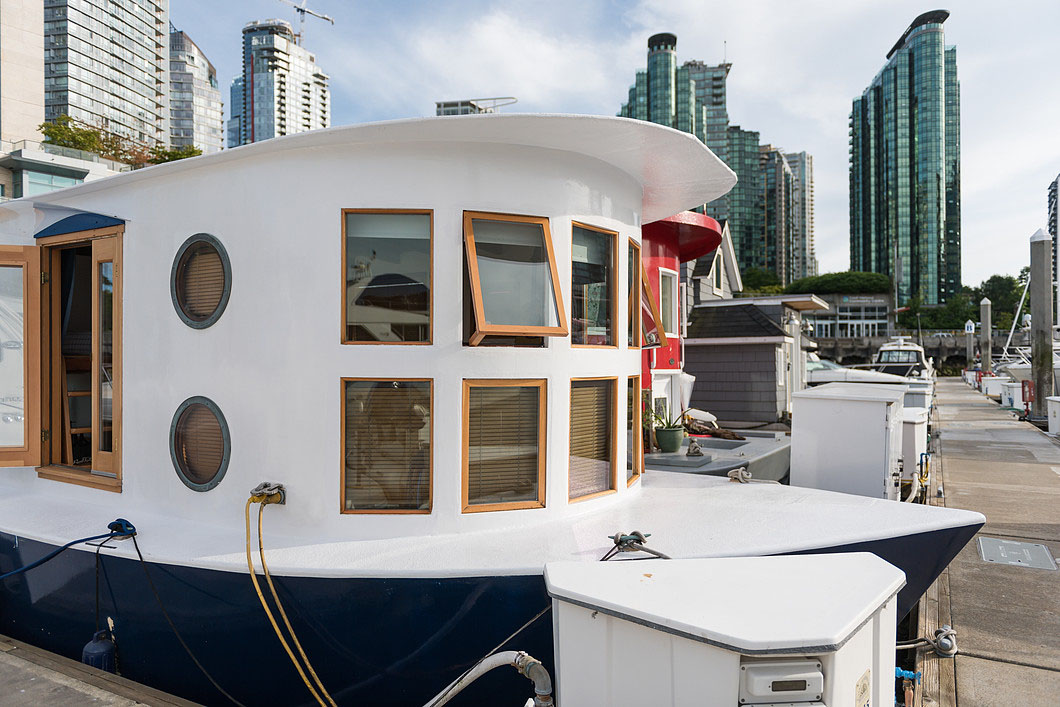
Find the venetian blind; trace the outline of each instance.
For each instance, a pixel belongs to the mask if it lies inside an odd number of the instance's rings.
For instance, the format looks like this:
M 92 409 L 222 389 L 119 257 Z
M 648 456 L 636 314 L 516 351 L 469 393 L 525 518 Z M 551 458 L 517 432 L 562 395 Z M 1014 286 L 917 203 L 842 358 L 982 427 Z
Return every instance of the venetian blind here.
M 536 501 L 539 497 L 538 479 L 541 450 L 539 446 L 539 421 L 541 389 L 536 386 L 471 386 L 468 396 L 468 456 L 467 467 L 468 504 L 480 504 Z
M 221 467 L 224 454 L 224 439 L 221 426 L 216 416 L 206 405 L 195 403 L 187 408 L 178 419 L 174 439 L 174 450 L 181 469 L 187 478 L 195 484 L 207 484 L 216 476 Z
M 184 256 L 178 279 L 178 298 L 182 309 L 189 318 L 196 321 L 202 321 L 214 314 L 222 299 L 225 285 L 225 272 L 220 255 L 212 245 L 201 242 L 190 247 Z
M 428 510 L 430 503 L 430 381 L 346 381 L 345 457 L 345 510 Z
M 591 381 L 571 381 L 569 497 L 573 499 L 613 488 L 612 479 L 612 400 L 613 382 L 607 380 Z

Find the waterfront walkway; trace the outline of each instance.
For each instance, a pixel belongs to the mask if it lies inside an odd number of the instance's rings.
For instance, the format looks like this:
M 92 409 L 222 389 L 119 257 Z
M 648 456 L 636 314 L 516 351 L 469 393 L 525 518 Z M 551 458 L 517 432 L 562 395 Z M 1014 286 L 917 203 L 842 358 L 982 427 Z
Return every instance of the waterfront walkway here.
M 1060 705 L 1060 571 L 994 563 L 981 560 L 975 539 L 965 547 L 925 598 L 921 634 L 935 623 L 949 623 L 956 629 L 960 653 L 954 660 L 927 658 L 921 662 L 924 672 L 923 705 L 971 707 L 999 705 Z M 932 496 L 941 483 L 945 495 L 932 502 L 983 513 L 988 520 L 978 536 L 1041 544 L 1049 548 L 1054 558 L 1060 555 L 1060 444 L 1028 423 L 1021 422 L 957 378 L 939 379 L 936 390 L 938 449 L 935 468 L 941 478 L 933 479 Z
M 192 703 L 120 677 L 84 665 L 80 663 L 0 635 L 0 704 L 4 707 L 81 707 L 85 705 L 98 705 L 102 707 L 132 707 L 136 705 L 148 705 L 154 707 L 195 707 Z

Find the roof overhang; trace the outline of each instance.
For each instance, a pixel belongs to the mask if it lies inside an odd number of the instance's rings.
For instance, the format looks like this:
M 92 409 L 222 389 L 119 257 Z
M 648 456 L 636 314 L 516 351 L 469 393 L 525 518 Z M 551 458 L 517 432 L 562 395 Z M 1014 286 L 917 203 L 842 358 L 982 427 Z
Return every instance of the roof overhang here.
M 213 167 L 253 157 L 313 149 L 321 151 L 350 146 L 405 145 L 451 143 L 508 145 L 569 152 L 600 161 L 627 174 L 642 187 L 641 223 L 649 223 L 710 202 L 729 192 L 736 182 L 736 174 L 694 135 L 645 121 L 615 117 L 578 115 L 496 113 L 407 119 L 321 129 L 279 137 L 231 149 L 136 170 L 62 190 L 42 197 L 49 200 L 93 193 L 151 179 Z
M 56 159 L 52 154 L 43 152 L 21 149 L 7 154 L 0 157 L 0 167 L 12 170 L 25 170 L 78 179 L 82 179 L 91 172 L 88 168 L 65 163 Z
M 734 299 L 720 300 L 714 300 L 696 304 L 695 307 L 715 307 L 736 306 L 744 304 L 753 304 L 762 306 L 777 305 L 782 305 L 798 311 L 826 310 L 830 308 L 827 302 L 813 294 L 803 295 L 786 295 L 746 297 L 739 297 Z
M 721 345 L 742 345 L 779 344 L 791 344 L 795 342 L 793 337 L 776 335 L 778 336 L 759 336 L 761 337 L 749 336 L 737 337 L 693 338 L 685 339 L 683 343 L 687 346 L 706 345 L 716 346 Z
M 91 212 L 63 206 L 54 205 L 28 199 L 20 199 L 0 204 L 0 223 L 7 227 L 13 226 L 14 230 L 38 238 L 122 225 L 126 222 L 118 217 Z
M 642 229 L 643 235 L 649 239 L 656 237 L 668 237 L 674 239 L 678 246 L 678 257 L 680 262 L 687 262 L 703 256 L 716 250 L 722 241 L 721 227 L 715 219 L 696 212 L 686 211 L 646 224 Z

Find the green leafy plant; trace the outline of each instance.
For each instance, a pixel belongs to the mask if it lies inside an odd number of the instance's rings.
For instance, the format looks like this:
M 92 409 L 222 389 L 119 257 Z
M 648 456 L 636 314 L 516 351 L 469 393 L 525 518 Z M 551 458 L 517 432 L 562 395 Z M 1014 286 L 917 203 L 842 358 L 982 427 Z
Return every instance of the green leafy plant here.
M 665 416 L 653 409 L 649 409 L 648 411 L 653 423 L 658 427 L 664 429 L 683 429 L 684 425 L 684 416 L 687 410 L 682 411 L 676 415 Z

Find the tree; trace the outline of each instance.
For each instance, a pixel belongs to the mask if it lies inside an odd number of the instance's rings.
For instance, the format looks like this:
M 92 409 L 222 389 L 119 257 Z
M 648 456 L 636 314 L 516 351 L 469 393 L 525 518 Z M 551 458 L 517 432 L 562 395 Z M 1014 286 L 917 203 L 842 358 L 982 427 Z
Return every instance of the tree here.
M 100 131 L 78 123 L 67 115 L 60 115 L 54 121 L 42 123 L 38 128 L 45 138 L 45 142 L 59 146 L 82 150 L 99 154 L 101 147 L 101 136 Z
M 788 294 L 852 294 L 889 293 L 891 289 L 891 279 L 885 274 L 868 272 L 848 271 L 849 272 L 828 273 L 817 276 L 813 276 L 794 281 L 785 288 L 784 292 Z
M 202 155 L 202 150 L 193 146 L 182 146 L 168 149 L 161 146 L 155 146 L 151 151 L 150 157 L 149 161 L 153 164 L 159 164 Z
M 744 292 L 753 292 L 777 294 L 781 292 L 782 284 L 778 276 L 773 272 L 765 269 L 757 268 L 750 268 L 741 274 Z
M 101 127 L 88 126 L 77 122 L 67 115 L 60 115 L 54 121 L 42 123 L 39 127 L 47 143 L 91 152 L 105 158 L 131 165 L 135 170 L 151 164 L 158 164 L 200 155 L 201 150 L 192 146 L 183 146 L 170 149 L 161 144 L 149 145 L 106 130 Z

